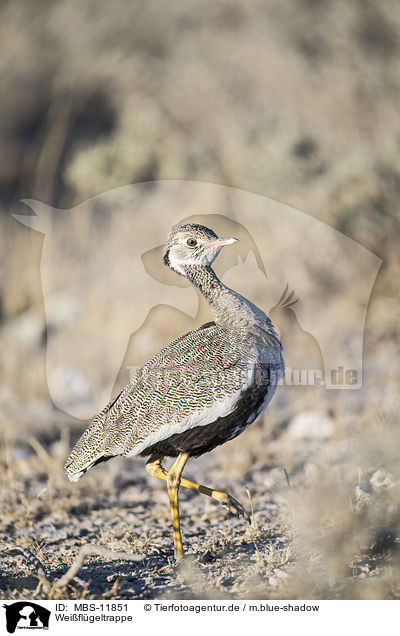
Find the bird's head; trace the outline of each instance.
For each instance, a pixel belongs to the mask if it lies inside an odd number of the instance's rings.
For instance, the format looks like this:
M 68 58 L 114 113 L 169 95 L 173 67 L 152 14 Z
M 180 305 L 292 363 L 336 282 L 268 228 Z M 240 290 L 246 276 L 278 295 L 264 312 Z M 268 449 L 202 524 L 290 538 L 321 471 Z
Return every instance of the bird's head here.
M 210 229 L 202 225 L 190 223 L 174 226 L 168 236 L 165 246 L 163 256 L 163 260 L 165 264 L 179 274 L 185 275 L 185 266 L 210 266 L 217 256 L 223 246 L 236 242 L 239 239 L 233 238 L 220 238 Z

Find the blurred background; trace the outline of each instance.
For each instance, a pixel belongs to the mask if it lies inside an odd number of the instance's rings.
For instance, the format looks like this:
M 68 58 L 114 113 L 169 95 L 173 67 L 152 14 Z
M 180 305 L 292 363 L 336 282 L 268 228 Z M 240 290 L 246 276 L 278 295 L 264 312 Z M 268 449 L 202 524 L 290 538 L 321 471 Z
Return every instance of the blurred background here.
M 371 295 L 365 326 L 363 387 L 355 397 L 339 391 L 333 397 L 297 392 L 292 400 L 279 400 L 261 423 L 199 465 L 221 477 L 235 473 L 239 489 L 255 465 L 254 492 L 261 494 L 271 484 L 283 493 L 287 482 L 276 484 L 269 473 L 279 465 L 286 466 L 293 488 L 306 489 L 307 513 L 289 522 L 303 540 L 319 522 L 319 505 L 334 488 L 339 495 L 332 504 L 320 555 L 336 586 L 357 550 L 365 550 L 378 528 L 388 528 L 386 551 L 397 545 L 399 471 L 396 460 L 398 456 L 399 303 L 400 101 L 400 8 L 391 0 L 323 0 L 249 1 L 241 4 L 228 0 L 213 2 L 99 1 L 3 0 L 0 11 L 2 97 L 0 105 L 0 412 L 5 454 L 2 460 L 4 508 L 15 531 L 14 514 L 27 506 L 27 499 L 52 482 L 52 496 L 76 497 L 65 483 L 61 467 L 70 446 L 69 432 L 76 436 L 86 423 L 57 409 L 50 398 L 46 373 L 46 345 L 49 335 L 45 316 L 40 266 L 44 236 L 20 224 L 11 214 L 30 214 L 22 199 L 34 199 L 56 208 L 72 209 L 102 192 L 133 183 L 181 180 L 215 183 L 259 194 L 306 212 L 360 243 L 383 261 Z M 97 247 L 109 245 L 111 257 L 120 250 L 120 238 L 128 235 L 131 212 L 119 201 L 119 223 L 107 225 L 107 209 L 101 222 L 90 222 L 93 212 L 65 220 L 57 245 L 66 265 L 53 289 L 53 330 L 68 328 L 75 315 L 64 292 L 69 278 L 76 280 L 86 257 L 87 235 Z M 108 322 L 113 335 L 131 319 L 102 306 L 104 284 L 93 276 L 79 287 L 89 306 Z M 359 593 L 357 585 L 336 594 L 389 597 L 399 593 L 397 578 L 382 564 L 380 582 Z M 169 339 L 173 325 L 156 318 L 141 353 L 143 358 Z M 291 594 L 330 596 L 315 572 L 307 578 L 303 570 Z M 87 477 L 88 492 L 108 474 L 112 494 L 119 464 Z M 347 509 L 350 493 L 368 481 L 363 492 L 379 502 L 366 507 L 358 500 Z M 35 512 L 31 512 L 15 536 L 31 545 Z M 349 309 L 347 300 L 329 311 L 331 333 Z M 108 383 L 107 348 L 114 344 L 104 341 L 104 364 L 96 369 L 98 386 Z M 150 183 L 145 189 L 163 217 L 162 200 Z M 86 399 L 84 380 L 73 376 L 71 386 Z M 81 237 L 74 248 L 62 246 L 62 237 Z M 355 299 L 364 274 L 352 275 Z M 386 471 L 382 481 L 368 482 L 378 469 Z M 309 554 L 306 539 L 297 546 L 299 555 Z M 46 499 L 46 514 L 52 516 L 54 503 Z M 154 233 L 154 248 L 162 242 L 161 234 Z M 234 218 L 240 223 L 240 209 L 236 203 Z M 382 505 L 382 488 L 390 500 Z M 168 283 L 165 299 L 174 293 Z M 334 472 L 345 456 L 347 464 Z

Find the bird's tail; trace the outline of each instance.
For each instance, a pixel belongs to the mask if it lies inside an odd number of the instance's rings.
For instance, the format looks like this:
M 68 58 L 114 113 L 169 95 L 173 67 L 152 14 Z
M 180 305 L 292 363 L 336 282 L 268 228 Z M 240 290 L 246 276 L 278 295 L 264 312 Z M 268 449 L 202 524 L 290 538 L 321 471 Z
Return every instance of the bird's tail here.
M 113 398 L 93 420 L 91 424 L 83 434 L 69 456 L 64 466 L 64 469 L 70 481 L 77 482 L 82 476 L 88 470 L 93 466 L 109 459 L 114 455 L 105 454 L 103 448 L 105 427 L 105 423 L 113 408 L 123 392 L 122 390 L 117 396 Z
M 103 422 L 99 420 L 99 416 L 97 416 L 81 437 L 70 454 L 64 466 L 67 475 L 70 481 L 77 482 L 87 470 L 97 463 L 102 462 L 103 453 L 101 448 L 101 444 L 103 431 Z

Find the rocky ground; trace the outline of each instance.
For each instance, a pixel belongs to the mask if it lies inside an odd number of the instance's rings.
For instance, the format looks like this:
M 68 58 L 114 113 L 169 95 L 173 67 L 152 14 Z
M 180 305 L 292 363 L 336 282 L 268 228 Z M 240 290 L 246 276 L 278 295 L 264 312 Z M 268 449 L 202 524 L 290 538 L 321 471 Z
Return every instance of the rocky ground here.
M 97 598 L 136 599 L 173 598 L 334 598 L 397 597 L 399 590 L 397 564 L 398 531 L 390 525 L 396 517 L 395 503 L 399 488 L 387 465 L 368 474 L 353 465 L 354 455 L 349 439 L 340 434 L 335 419 L 317 411 L 306 411 L 291 418 L 272 434 L 265 423 L 257 423 L 240 438 L 202 458 L 190 461 L 185 473 L 191 479 L 229 491 L 251 512 L 251 526 L 208 498 L 182 489 L 180 497 L 185 559 L 178 566 L 174 560 L 168 498 L 164 483 L 146 475 L 144 460 L 115 459 L 92 470 L 77 484 L 70 484 L 62 474 L 62 465 L 69 448 L 68 423 L 63 421 L 53 435 L 38 431 L 34 437 L 7 443 L 3 484 L 3 512 L 0 520 L 2 560 L 0 587 L 2 598 Z M 59 590 L 56 583 L 68 570 L 82 547 L 95 544 L 132 556 L 132 561 L 112 560 L 111 554 L 89 556 L 73 579 Z M 39 559 L 48 583 L 39 580 L 38 564 Z

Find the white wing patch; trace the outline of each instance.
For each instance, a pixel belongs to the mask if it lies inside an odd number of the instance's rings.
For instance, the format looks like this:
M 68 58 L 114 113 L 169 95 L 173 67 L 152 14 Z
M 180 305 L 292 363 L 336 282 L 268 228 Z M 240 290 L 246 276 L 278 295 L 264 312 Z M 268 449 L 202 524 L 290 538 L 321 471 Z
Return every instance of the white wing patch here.
M 180 421 L 169 424 L 165 424 L 149 435 L 124 456 L 131 457 L 140 454 L 144 449 L 168 438 L 173 435 L 182 433 L 193 428 L 200 426 L 205 426 L 217 420 L 218 418 L 227 416 L 233 412 L 242 394 L 254 381 L 254 365 L 252 370 L 249 368 L 247 377 L 241 388 L 229 395 L 207 407 L 193 413 Z

